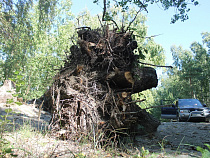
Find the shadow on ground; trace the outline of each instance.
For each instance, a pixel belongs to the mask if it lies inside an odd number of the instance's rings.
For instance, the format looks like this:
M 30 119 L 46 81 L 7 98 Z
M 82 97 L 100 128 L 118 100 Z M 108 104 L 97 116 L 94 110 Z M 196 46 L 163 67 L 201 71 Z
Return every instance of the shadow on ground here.
M 9 121 L 8 126 L 7 126 L 9 130 L 12 126 L 14 128 L 15 126 L 15 129 L 20 127 L 25 124 L 29 124 L 30 126 L 40 130 L 47 130 L 48 128 L 49 123 L 51 119 L 51 117 L 50 113 L 40 110 L 37 108 L 35 108 L 35 105 L 31 104 L 25 104 L 21 105 L 11 104 L 10 105 L 6 104 L 0 104 L 0 119 Z M 9 108 L 11 112 L 7 113 L 7 112 Z

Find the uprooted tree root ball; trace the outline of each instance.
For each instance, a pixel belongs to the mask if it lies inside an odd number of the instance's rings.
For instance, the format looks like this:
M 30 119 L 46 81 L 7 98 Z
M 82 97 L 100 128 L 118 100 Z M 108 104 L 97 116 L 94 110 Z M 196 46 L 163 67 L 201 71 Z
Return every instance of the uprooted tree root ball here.
M 112 140 L 117 140 L 118 136 L 127 135 L 133 135 L 144 132 L 155 132 L 159 124 L 160 123 L 144 110 L 139 107 L 136 103 L 142 100 L 133 101 L 131 95 L 156 86 L 158 81 L 155 69 L 148 67 L 140 67 L 138 63 L 139 56 L 134 54 L 133 50 L 138 47 L 136 41 L 132 39 L 132 32 L 128 31 L 124 32 L 118 32 L 115 30 L 109 30 L 109 26 L 105 26 L 102 30 L 92 30 L 88 27 L 78 28 L 78 38 L 77 45 L 71 46 L 70 51 L 66 53 L 67 59 L 66 57 L 65 65 L 55 77 L 55 81 L 49 90 L 44 95 L 44 108 L 52 113 L 53 117 L 50 125 L 52 129 L 57 136 L 64 139 L 79 139 L 84 136 L 94 140 L 96 144 L 104 142 L 108 144 Z

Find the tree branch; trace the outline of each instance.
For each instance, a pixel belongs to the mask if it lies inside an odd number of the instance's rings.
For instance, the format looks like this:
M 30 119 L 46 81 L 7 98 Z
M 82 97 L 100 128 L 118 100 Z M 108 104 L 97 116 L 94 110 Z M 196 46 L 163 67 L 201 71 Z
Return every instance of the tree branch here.
M 106 8 L 106 0 L 104 0 L 104 5 L 103 12 L 102 21 L 107 21 L 105 20 Z
M 135 20 L 137 16 L 141 10 L 141 7 L 138 12 L 136 14 L 133 20 L 129 23 L 128 27 L 127 27 L 125 32 L 128 30 L 131 25 Z
M 104 0 L 104 5 L 103 12 L 102 21 L 109 21 L 105 19 L 106 13 L 106 0 Z M 112 21 L 116 26 L 118 30 L 119 28 L 116 22 L 112 19 L 109 20 Z
M 172 66 L 168 66 L 156 65 L 142 62 L 139 61 L 139 63 L 146 65 L 154 66 L 159 67 L 174 68 Z

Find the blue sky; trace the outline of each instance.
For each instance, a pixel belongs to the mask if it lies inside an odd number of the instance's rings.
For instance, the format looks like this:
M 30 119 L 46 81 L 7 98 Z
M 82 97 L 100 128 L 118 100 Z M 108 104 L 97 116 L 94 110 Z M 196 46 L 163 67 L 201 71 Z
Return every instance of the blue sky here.
M 201 34 L 203 32 L 210 32 L 210 10 L 209 8 L 210 4 L 210 0 L 199 0 L 200 5 L 196 6 L 190 6 L 191 9 L 189 13 L 189 19 L 183 23 L 179 21 L 174 24 L 170 24 L 171 17 L 174 15 L 174 9 L 172 9 L 165 11 L 161 9 L 158 5 L 154 4 L 148 8 L 149 13 L 143 12 L 148 18 L 146 24 L 148 27 L 148 36 L 160 34 L 162 35 L 155 37 L 156 43 L 160 44 L 165 49 L 166 59 L 166 65 L 172 65 L 173 63 L 172 59 L 172 55 L 169 48 L 173 45 L 180 46 L 180 45 L 185 49 L 189 49 L 191 43 L 195 41 L 202 43 L 202 39 Z M 72 8 L 72 13 L 77 14 L 86 8 L 90 11 L 92 15 L 99 13 L 103 11 L 102 4 L 100 6 L 93 4 L 93 0 L 72 0 L 73 3 Z
M 148 34 L 150 35 L 159 34 L 163 34 L 161 35 L 156 37 L 155 40 L 157 43 L 162 45 L 166 52 L 167 60 L 166 59 L 166 64 L 168 65 L 172 64 L 172 56 L 170 51 L 170 47 L 173 45 L 180 46 L 180 45 L 185 49 L 189 49 L 190 46 L 192 42 L 196 41 L 200 43 L 202 43 L 202 38 L 201 33 L 204 32 L 210 32 L 210 11 L 209 7 L 210 5 L 210 1 L 208 0 L 200 0 L 200 2 L 199 6 L 191 6 L 191 10 L 188 15 L 189 15 L 189 19 L 184 22 L 179 21 L 174 24 L 170 24 L 170 20 L 173 14 L 174 14 L 174 10 L 172 9 L 168 11 L 161 10 L 157 5 L 152 6 L 148 8 L 149 13 L 147 15 L 148 19 L 146 24 L 148 25 Z

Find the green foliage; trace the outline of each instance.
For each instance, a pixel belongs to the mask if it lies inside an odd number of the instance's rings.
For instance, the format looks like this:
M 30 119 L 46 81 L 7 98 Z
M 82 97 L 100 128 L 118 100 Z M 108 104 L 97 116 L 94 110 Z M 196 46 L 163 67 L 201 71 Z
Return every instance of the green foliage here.
M 2 70 L 0 76 L 1 82 L 5 79 L 12 79 L 16 84 L 16 90 L 19 96 L 26 100 L 39 97 L 43 94 L 47 87 L 51 84 L 53 76 L 54 76 L 59 68 L 63 65 L 64 51 L 70 43 L 69 39 L 73 33 L 72 29 L 73 25 L 72 21 L 70 21 L 72 17 L 70 10 L 71 4 L 70 0 L 59 2 L 53 0 L 47 1 L 40 0 L 35 2 L 22 0 L 24 1 L 4 1 L 1 6 L 0 13 L 0 22 L 4 24 L 3 32 L 3 36 L 0 37 L 0 43 L 2 43 L 0 47 L 0 53 L 2 60 L 0 60 L 0 70 Z
M 145 45 L 144 43 L 145 50 L 146 48 L 145 56 L 145 60 L 144 60 L 145 62 L 157 65 L 164 65 L 165 61 L 165 59 L 164 50 L 162 46 L 156 43 L 155 43 L 154 39 L 150 38 L 148 39 L 147 40 Z
M 12 112 L 12 109 L 10 108 L 8 109 L 7 109 L 4 111 L 8 114 Z
M 0 59 L 0 86 L 3 85 L 3 82 L 1 82 L 2 81 L 4 80 L 4 71 L 3 70 L 4 61 L 2 59 Z M 0 54 L 1 54 L 1 51 L 0 51 Z M 1 48 L 0 49 L 1 50 Z M 0 46 L 1 47 L 1 46 Z
M 13 116 L 12 115 L 13 112 L 11 108 L 7 108 L 9 109 L 5 109 L 6 115 L 1 115 L 0 122 L 0 139 L 4 138 L 3 137 L 3 134 L 6 130 L 6 126 L 12 121 L 8 119 L 9 116 Z M 1 141 L 0 144 L 1 146 Z
M 5 103 L 10 104 L 14 102 L 13 99 L 7 99 L 7 102 Z
M 23 104 L 20 102 L 15 102 L 15 104 L 20 106 L 21 105 Z
M 209 52 L 210 48 L 208 45 L 210 41 L 210 33 L 203 33 L 203 45 L 202 45 L 194 41 L 191 45 L 190 50 L 184 50 L 180 47 L 173 46 L 171 49 L 173 55 L 174 63 L 174 68 L 167 71 L 167 76 L 164 76 L 161 80 L 161 85 L 156 91 L 156 95 L 154 96 L 156 99 L 156 105 L 160 105 L 160 100 L 171 100 L 171 102 L 165 104 L 170 104 L 178 98 L 197 98 L 208 105 L 210 104 L 210 68 L 209 70 L 210 64 L 210 57 Z M 206 45 L 208 47 L 205 47 L 205 43 Z
M 208 149 L 205 149 L 201 147 L 197 146 L 196 149 L 198 151 L 202 153 L 202 158 L 209 158 L 210 156 L 210 145 L 209 144 L 205 144 L 203 145 L 207 146 Z
M 168 69 L 164 75 L 160 78 L 161 82 L 160 81 L 161 85 L 156 89 L 145 91 L 135 96 L 136 98 L 140 97 L 141 99 L 146 98 L 146 101 L 139 103 L 140 107 L 144 108 L 156 105 L 164 105 L 171 104 L 178 98 L 196 98 L 209 106 L 210 104 L 210 68 L 209 70 L 210 64 L 210 49 L 209 45 L 210 41 L 210 33 L 206 32 L 202 33 L 203 45 L 196 42 L 193 42 L 190 47 L 190 50 L 184 50 L 181 46 L 177 47 L 172 45 L 171 50 L 173 56 L 174 64 L 173 62 L 174 69 Z M 160 118 L 160 108 L 155 108 L 148 111 L 154 115 L 155 117 Z
M 175 67 L 174 69 L 168 72 L 169 78 L 174 85 L 175 86 L 174 88 L 175 92 L 173 94 L 177 97 L 181 98 L 185 97 L 192 98 L 196 97 L 204 101 L 209 101 L 208 98 L 210 92 L 209 88 L 210 77 L 209 79 L 210 70 L 209 72 L 210 62 L 210 57 L 208 53 L 208 50 L 202 45 L 196 42 L 195 42 L 191 44 L 190 51 L 183 50 L 181 47 L 172 47 L 172 51 L 174 59 L 174 63 Z
M 0 138 L 0 156 L 2 157 L 6 157 L 10 156 L 12 157 L 16 157 L 19 156 L 13 153 L 15 152 L 11 149 L 14 149 L 9 141 L 5 140 L 7 139 Z
M 14 73 L 13 77 L 9 79 L 12 81 L 16 84 L 16 91 L 17 93 L 16 94 L 18 97 L 26 86 L 26 81 L 24 79 L 24 72 L 21 72 L 21 68 L 20 71 L 17 71 L 17 69 Z
M 138 105 L 143 109 L 144 109 L 148 108 L 147 111 L 148 112 L 158 119 L 160 118 L 160 108 L 150 108 L 149 107 L 157 105 L 160 105 L 161 99 L 158 95 L 157 93 L 158 91 L 154 89 L 150 89 L 152 90 L 147 90 L 139 93 L 133 94 L 132 97 L 134 100 L 141 100 L 145 99 L 145 101 L 136 103 Z
M 149 154 L 149 150 L 148 150 L 143 147 L 141 149 L 141 158 L 146 158 Z
M 210 48 L 210 33 L 208 32 L 203 32 L 202 35 L 203 41 L 207 46 L 209 50 Z M 208 52 L 209 54 L 209 51 Z
M 123 9 L 120 11 L 124 12 L 128 10 L 130 5 L 132 4 L 136 5 L 140 10 L 144 10 L 148 12 L 147 9 L 149 5 L 155 4 L 159 4 L 160 7 L 161 5 L 163 9 L 166 10 L 170 9 L 171 8 L 175 8 L 175 13 L 171 19 L 171 23 L 174 23 L 179 20 L 184 21 L 188 19 L 188 12 L 190 11 L 189 4 L 196 6 L 199 4 L 198 1 L 194 0 L 191 0 L 191 2 L 190 4 L 188 0 L 147 0 L 143 1 L 139 0 L 113 0 L 114 4 L 115 2 L 115 7 L 120 7 Z M 113 1 L 110 0 L 106 0 L 107 4 L 109 4 Z M 93 3 L 99 3 L 99 0 L 93 0 Z
M 86 157 L 83 153 L 79 153 L 74 156 L 77 158 L 86 158 Z

